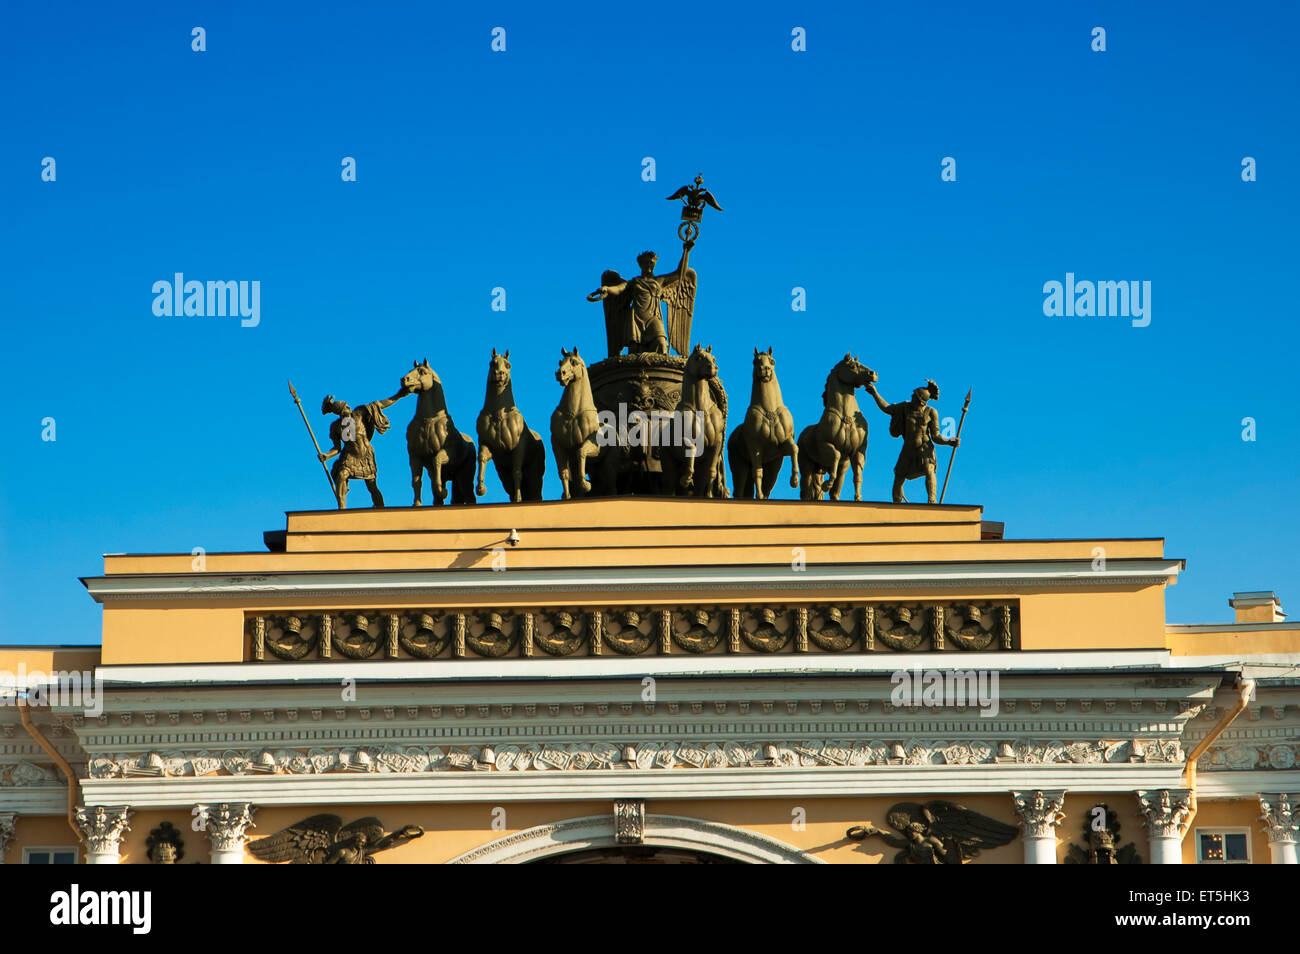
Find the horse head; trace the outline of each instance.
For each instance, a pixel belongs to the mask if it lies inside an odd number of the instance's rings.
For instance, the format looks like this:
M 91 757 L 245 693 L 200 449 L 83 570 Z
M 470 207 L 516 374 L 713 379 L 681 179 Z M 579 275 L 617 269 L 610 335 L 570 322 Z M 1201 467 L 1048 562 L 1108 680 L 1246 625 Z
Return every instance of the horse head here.
M 711 345 L 706 348 L 697 343 L 686 363 L 685 374 L 690 377 L 706 379 L 716 377 L 717 371 L 716 360 L 711 351 Z
M 837 364 L 834 370 L 833 375 L 840 383 L 852 389 L 864 386 L 869 383 L 874 383 L 878 377 L 876 373 L 861 363 L 857 357 L 846 352 L 845 356 Z
M 490 386 L 497 391 L 501 391 L 510 385 L 510 371 L 509 352 L 508 348 L 503 354 L 498 354 L 494 347 L 489 364 L 488 382 Z
M 771 347 L 765 352 L 759 352 L 757 348 L 754 349 L 753 370 L 753 378 L 755 382 L 766 383 L 772 380 L 775 374 L 774 369 L 775 364 Z
M 566 387 L 574 381 L 586 375 L 586 367 L 585 363 L 578 354 L 577 346 L 570 352 L 562 348 L 562 358 L 556 372 L 556 379 L 561 385 Z
M 429 391 L 438 379 L 436 374 L 431 368 L 426 358 L 423 362 L 413 362 L 413 369 L 405 374 L 402 379 L 402 385 L 409 391 L 414 393 Z

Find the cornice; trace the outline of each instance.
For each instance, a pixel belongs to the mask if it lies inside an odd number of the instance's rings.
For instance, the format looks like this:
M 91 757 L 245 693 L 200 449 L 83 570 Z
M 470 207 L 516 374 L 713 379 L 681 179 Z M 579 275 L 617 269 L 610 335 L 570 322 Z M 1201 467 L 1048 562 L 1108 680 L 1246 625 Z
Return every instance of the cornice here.
M 548 594 L 560 592 L 624 592 L 638 590 L 661 590 L 751 593 L 757 588 L 781 590 L 846 589 L 871 592 L 923 587 L 948 590 L 979 588 L 1011 589 L 1020 586 L 1093 586 L 1156 585 L 1175 580 L 1184 562 L 1165 558 L 1108 559 L 1105 570 L 1094 569 L 1090 560 L 903 563 L 809 566 L 797 571 L 790 566 L 623 568 L 479 570 L 298 571 L 251 574 L 188 573 L 184 574 L 127 574 L 82 578 L 83 583 L 96 601 L 134 599 L 227 599 L 247 602 L 250 597 L 298 597 L 329 598 L 365 595 L 427 597 L 434 594 Z

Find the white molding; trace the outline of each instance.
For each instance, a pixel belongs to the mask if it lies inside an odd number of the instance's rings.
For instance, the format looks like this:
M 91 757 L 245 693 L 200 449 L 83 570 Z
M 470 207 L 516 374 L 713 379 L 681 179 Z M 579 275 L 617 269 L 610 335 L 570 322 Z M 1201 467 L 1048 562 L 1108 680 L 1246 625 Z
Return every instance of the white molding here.
M 1189 634 L 1214 633 L 1233 633 L 1275 631 L 1295 631 L 1300 630 L 1300 621 L 1284 622 L 1241 623 L 1203 624 L 1178 624 L 1170 623 L 1166 624 L 1166 631 L 1170 633 Z
M 541 773 L 432 773 L 427 775 L 223 776 L 191 778 L 83 780 L 82 791 L 86 805 L 129 805 L 134 809 L 185 807 L 202 802 L 249 802 L 255 805 L 391 804 L 477 802 L 580 801 L 594 799 L 737 799 L 746 798 L 860 796 L 948 793 L 1008 793 L 1014 790 L 1063 789 L 1073 792 L 1108 792 L 1179 787 L 1182 779 L 1182 763 L 1100 764 L 1053 764 L 1029 765 L 947 766 L 787 769 L 707 769 L 647 771 L 553 771 Z
M 64 815 L 67 811 L 67 788 L 63 785 L 55 786 L 29 786 L 0 788 L 0 812 L 13 812 L 19 815 Z
M 649 814 L 645 819 L 643 845 L 707 852 L 747 863 L 825 864 L 823 860 L 771 837 L 727 824 L 677 816 Z M 612 814 L 571 819 L 528 829 L 497 839 L 450 860 L 448 864 L 517 864 L 593 848 L 616 847 Z
M 176 685 L 223 684 L 329 683 L 335 686 L 344 675 L 369 682 L 457 681 L 462 680 L 553 680 L 570 678 L 668 676 L 752 676 L 775 675 L 792 678 L 814 675 L 888 674 L 909 669 L 980 669 L 1011 673 L 1070 673 L 1079 670 L 1140 678 L 1148 673 L 1132 671 L 1171 668 L 1173 658 L 1166 649 L 1134 650 L 818 654 L 808 653 L 614 656 L 606 655 L 585 657 L 412 660 L 323 660 L 307 662 L 284 662 L 100 666 L 97 670 L 108 688 L 134 686 L 157 688 Z M 1206 661 L 1200 668 L 1218 668 Z M 1198 668 L 1179 663 L 1175 668 Z
M 1272 770 L 1249 770 L 1197 771 L 1197 794 L 1199 800 L 1248 799 L 1257 800 L 1260 794 L 1279 792 L 1300 792 L 1300 769 L 1282 771 Z
M 238 574 L 196 573 L 180 574 L 127 574 L 83 578 L 83 583 L 96 601 L 128 599 L 246 598 L 251 595 L 316 597 L 384 595 L 494 594 L 648 590 L 735 591 L 740 597 L 757 589 L 788 589 L 843 588 L 864 591 L 923 586 L 958 589 L 975 587 L 1160 585 L 1175 581 L 1184 562 L 1165 558 L 1109 559 L 1106 570 L 1095 570 L 1090 560 L 851 564 L 812 565 L 797 573 L 789 565 L 741 567 L 713 566 L 618 568 L 515 569 L 504 572 L 469 570 L 296 571 Z

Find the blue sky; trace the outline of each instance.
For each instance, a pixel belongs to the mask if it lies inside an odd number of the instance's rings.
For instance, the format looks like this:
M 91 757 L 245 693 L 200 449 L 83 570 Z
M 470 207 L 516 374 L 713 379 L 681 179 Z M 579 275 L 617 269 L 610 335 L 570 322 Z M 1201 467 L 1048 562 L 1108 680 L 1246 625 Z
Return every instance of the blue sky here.
M 328 491 L 284 382 L 292 376 L 317 429 L 324 392 L 359 403 L 391 394 L 413 359 L 428 357 L 443 379 L 459 429 L 472 433 L 491 348 L 511 348 L 517 398 L 531 426 L 543 434 L 560 392 L 553 375 L 562 346 L 602 355 L 601 308 L 583 301 L 606 267 L 629 273 L 644 247 L 676 261 L 676 210 L 663 198 L 700 171 L 727 211 L 709 213 L 691 261 L 700 274 L 694 336 L 713 347 L 734 402 L 746 398 L 752 348 L 773 346 L 785 399 L 800 427 L 816 419 L 827 369 L 849 348 L 880 374 L 880 392 L 898 401 L 929 376 L 941 383 L 940 415 L 956 415 L 967 387 L 976 390 L 948 501 L 979 504 L 1014 537 L 1162 536 L 1189 568 L 1167 597 L 1171 621 L 1226 620 L 1232 590 L 1270 589 L 1300 607 L 1295 389 L 1297 183 L 1295 4 L 1004 3 L 654 5 L 162 3 L 115 5 L 9 2 L 0 34 L 3 372 L 11 404 L 0 498 L 0 641 L 96 642 L 100 612 L 76 578 L 101 572 L 101 553 L 260 550 L 262 530 L 283 527 L 283 510 L 329 507 Z M 151 286 L 178 271 L 193 279 L 261 281 L 261 324 L 243 329 L 236 318 L 156 318 Z M 1152 322 L 1044 316 L 1042 285 L 1070 272 L 1080 279 L 1151 281 Z M 381 486 L 390 504 L 410 503 L 402 403 L 377 445 Z M 887 500 L 897 445 L 872 410 L 864 496 Z M 357 159 L 357 182 L 340 181 L 342 157 Z M 807 312 L 791 312 L 792 287 L 807 289 Z M 957 159 L 957 182 L 939 180 L 944 156 Z M 1241 181 L 1244 156 L 1257 159 L 1258 182 Z M 206 52 L 191 51 L 192 27 L 206 29 Z M 505 314 L 489 309 L 496 286 L 507 290 Z M 1091 50 L 1093 27 L 1107 29 L 1105 53 Z M 807 51 L 791 50 L 792 28 L 807 30 Z M 657 182 L 641 180 L 644 156 L 655 157 Z M 506 52 L 489 49 L 496 26 L 506 28 Z M 40 179 L 45 156 L 57 160 L 55 182 Z M 560 495 L 548 452 L 546 497 Z M 56 419 L 56 441 L 42 441 L 44 418 Z M 1256 441 L 1242 440 L 1244 417 L 1256 420 Z

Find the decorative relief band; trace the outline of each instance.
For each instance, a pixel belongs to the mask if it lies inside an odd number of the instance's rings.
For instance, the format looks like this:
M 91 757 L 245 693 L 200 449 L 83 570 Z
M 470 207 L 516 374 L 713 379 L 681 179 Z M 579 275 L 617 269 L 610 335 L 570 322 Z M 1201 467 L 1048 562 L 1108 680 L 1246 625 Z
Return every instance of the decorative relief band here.
M 520 612 L 486 608 L 457 613 L 432 609 L 392 611 L 365 610 L 319 613 L 306 611 L 248 616 L 246 626 L 251 658 L 294 661 L 309 657 L 325 659 L 521 657 L 617 654 L 630 656 L 671 654 L 676 649 L 687 653 L 876 652 L 955 651 L 978 652 L 1016 649 L 1020 644 L 1017 603 L 904 602 L 858 605 L 834 604 L 728 607 L 557 609 Z
M 455 746 L 353 746 L 239 751 L 103 756 L 90 760 L 87 773 L 93 779 L 178 776 L 361 773 L 410 774 L 449 771 L 517 771 L 766 767 L 779 768 L 943 765 L 1120 763 L 1181 761 L 1182 752 L 1154 745 L 1136 747 L 1130 742 L 1082 741 L 1019 741 L 1011 742 L 916 739 L 901 741 L 837 739 L 814 739 L 795 742 L 750 740 L 721 743 L 677 738 L 619 744 L 611 740 Z

